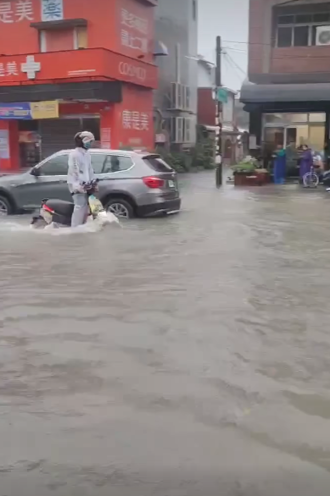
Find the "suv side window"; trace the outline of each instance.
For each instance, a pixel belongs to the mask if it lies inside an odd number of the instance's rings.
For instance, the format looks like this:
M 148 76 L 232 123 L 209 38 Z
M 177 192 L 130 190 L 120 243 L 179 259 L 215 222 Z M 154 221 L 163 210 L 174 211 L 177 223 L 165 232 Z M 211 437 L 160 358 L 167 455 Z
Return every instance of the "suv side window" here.
M 127 170 L 133 166 L 132 158 L 125 156 L 108 155 L 104 164 L 103 174 L 104 173 L 113 173 Z
M 60 155 L 51 158 L 40 167 L 40 172 L 42 176 L 65 175 L 67 175 L 68 169 L 68 156 L 67 154 L 65 155 Z
M 102 173 L 105 161 L 107 157 L 106 154 L 100 153 L 91 153 L 91 160 L 93 169 L 95 174 L 98 174 Z

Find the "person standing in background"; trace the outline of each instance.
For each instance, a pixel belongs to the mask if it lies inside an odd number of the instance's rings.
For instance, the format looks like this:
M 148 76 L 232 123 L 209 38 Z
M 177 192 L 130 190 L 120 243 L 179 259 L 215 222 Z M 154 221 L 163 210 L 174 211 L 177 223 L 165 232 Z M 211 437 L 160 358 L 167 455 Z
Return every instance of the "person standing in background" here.
M 308 145 L 303 143 L 302 148 L 302 153 L 300 163 L 300 181 L 303 182 L 303 176 L 309 172 L 310 172 L 311 168 L 313 164 L 313 157 L 312 152 Z
M 273 171 L 274 179 L 274 183 L 277 184 L 284 184 L 285 179 L 286 167 L 286 152 L 282 145 L 278 145 L 275 153 L 274 162 L 274 173 Z

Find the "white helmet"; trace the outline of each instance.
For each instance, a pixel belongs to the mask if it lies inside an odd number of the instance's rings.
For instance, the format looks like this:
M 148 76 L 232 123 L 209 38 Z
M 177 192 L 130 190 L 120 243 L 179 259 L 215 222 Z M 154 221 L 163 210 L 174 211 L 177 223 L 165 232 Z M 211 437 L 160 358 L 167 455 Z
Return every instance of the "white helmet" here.
M 77 133 L 74 138 L 75 139 L 75 143 L 77 147 L 81 147 L 86 149 L 90 148 L 90 147 L 95 140 L 94 134 L 88 131 L 83 131 Z

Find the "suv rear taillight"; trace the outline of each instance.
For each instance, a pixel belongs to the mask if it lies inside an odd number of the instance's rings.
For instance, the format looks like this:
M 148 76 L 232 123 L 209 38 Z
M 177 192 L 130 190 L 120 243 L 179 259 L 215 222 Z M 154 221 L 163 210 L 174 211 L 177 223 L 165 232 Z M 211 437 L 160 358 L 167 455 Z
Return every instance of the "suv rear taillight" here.
M 44 210 L 48 212 L 53 214 L 54 212 L 54 210 L 49 207 L 45 204 L 42 206 L 43 210 Z
M 151 176 L 147 177 L 144 177 L 143 180 L 144 184 L 148 187 L 152 189 L 157 189 L 161 188 L 165 185 L 165 181 L 162 179 L 157 177 Z

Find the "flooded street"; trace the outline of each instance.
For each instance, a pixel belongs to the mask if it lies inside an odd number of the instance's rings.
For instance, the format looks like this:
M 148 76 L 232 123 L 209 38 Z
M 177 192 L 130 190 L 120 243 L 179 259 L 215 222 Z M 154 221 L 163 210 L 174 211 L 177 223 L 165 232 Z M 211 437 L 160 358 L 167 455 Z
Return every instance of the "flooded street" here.
M 330 339 L 329 326 L 330 270 L 330 199 L 321 187 L 318 191 L 302 191 L 295 186 L 234 190 L 230 185 L 216 191 L 213 174 L 202 173 L 182 178 L 183 209 L 180 215 L 159 219 L 136 220 L 95 233 L 61 235 L 27 230 L 28 217 L 0 221 L 1 310 L 0 315 L 0 496 L 329 496 L 330 479 Z

